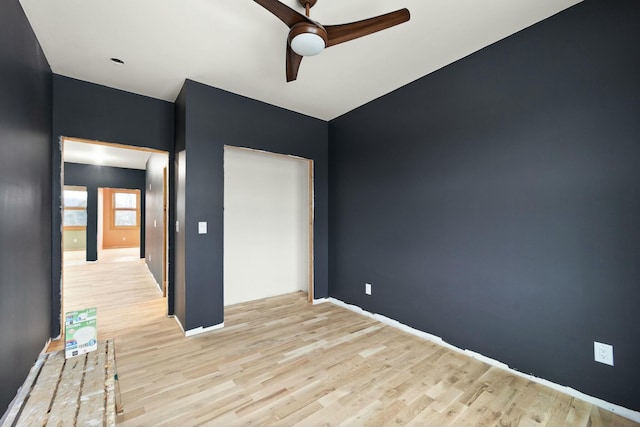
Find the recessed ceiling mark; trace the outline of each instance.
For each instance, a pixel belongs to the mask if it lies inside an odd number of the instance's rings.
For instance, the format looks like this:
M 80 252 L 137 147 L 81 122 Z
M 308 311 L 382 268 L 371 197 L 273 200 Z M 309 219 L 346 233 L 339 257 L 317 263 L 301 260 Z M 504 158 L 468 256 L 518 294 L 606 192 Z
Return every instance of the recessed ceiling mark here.
M 109 59 L 114 63 L 121 65 L 124 65 L 124 61 L 118 58 L 113 57 Z

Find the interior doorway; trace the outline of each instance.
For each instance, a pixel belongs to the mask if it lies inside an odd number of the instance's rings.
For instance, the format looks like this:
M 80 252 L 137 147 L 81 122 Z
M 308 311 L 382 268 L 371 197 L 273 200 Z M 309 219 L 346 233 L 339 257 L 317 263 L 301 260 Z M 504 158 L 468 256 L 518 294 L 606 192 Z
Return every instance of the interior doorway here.
M 308 159 L 242 148 L 225 146 L 224 159 L 224 304 L 228 305 L 298 291 L 307 292 L 309 301 L 313 300 L 313 161 Z
M 141 268 L 152 276 L 157 287 L 156 296 L 159 291 L 163 297 L 167 296 L 168 258 L 168 177 L 169 153 L 164 151 L 74 138 L 62 137 L 61 142 L 61 183 L 63 187 L 72 180 L 76 183 L 69 190 L 82 189 L 87 195 L 84 203 L 85 215 L 85 251 L 77 250 L 72 254 L 65 250 L 63 238 L 61 262 L 62 279 L 61 284 L 61 322 L 64 317 L 66 306 L 65 266 L 77 264 L 110 263 L 113 268 L 124 274 L 127 267 L 126 262 L 134 262 L 130 266 L 133 275 L 140 275 Z M 95 268 L 101 276 L 95 280 L 105 284 L 105 273 L 109 268 Z M 150 294 L 142 289 L 135 298 L 153 296 L 153 288 Z M 95 294 L 104 294 L 105 299 L 110 296 L 99 289 Z M 164 298 L 164 306 L 168 310 L 168 299 Z M 62 206 L 63 212 L 63 222 L 65 217 L 65 210 Z M 60 328 L 64 332 L 64 323 Z M 86 183 L 78 186 L 78 182 Z

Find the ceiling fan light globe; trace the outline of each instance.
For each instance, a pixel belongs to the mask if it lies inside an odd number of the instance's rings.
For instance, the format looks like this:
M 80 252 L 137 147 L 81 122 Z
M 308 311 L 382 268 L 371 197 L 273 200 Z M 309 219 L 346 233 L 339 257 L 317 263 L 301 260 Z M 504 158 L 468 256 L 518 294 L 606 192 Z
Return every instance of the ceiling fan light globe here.
M 317 34 L 311 33 L 302 33 L 297 35 L 291 40 L 290 45 L 294 52 L 302 56 L 313 56 L 318 54 L 322 52 L 326 46 L 323 38 Z

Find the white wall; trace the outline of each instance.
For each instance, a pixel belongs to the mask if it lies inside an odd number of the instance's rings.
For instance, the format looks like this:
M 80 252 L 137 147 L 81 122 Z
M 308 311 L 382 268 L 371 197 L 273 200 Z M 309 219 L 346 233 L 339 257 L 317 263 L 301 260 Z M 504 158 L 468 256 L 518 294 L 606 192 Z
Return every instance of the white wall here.
M 225 147 L 224 160 L 224 301 L 225 305 L 298 291 L 308 292 L 309 253 L 309 164 L 307 160 L 230 147 Z

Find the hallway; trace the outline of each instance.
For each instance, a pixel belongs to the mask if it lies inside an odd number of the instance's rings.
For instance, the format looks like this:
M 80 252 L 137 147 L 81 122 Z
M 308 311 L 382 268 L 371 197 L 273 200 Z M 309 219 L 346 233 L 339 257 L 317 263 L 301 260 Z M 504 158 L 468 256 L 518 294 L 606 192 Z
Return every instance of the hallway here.
M 99 262 L 91 263 L 84 262 L 84 251 L 65 252 L 63 297 L 64 305 L 63 312 L 96 307 L 98 315 L 98 340 L 113 338 L 118 342 L 148 327 L 156 327 L 160 324 L 170 325 L 180 332 L 174 321 L 166 317 L 166 303 L 145 264 L 144 259 L 139 259 L 139 248 L 103 250 L 99 253 Z M 49 344 L 48 351 L 54 351 L 64 348 L 62 339 Z

